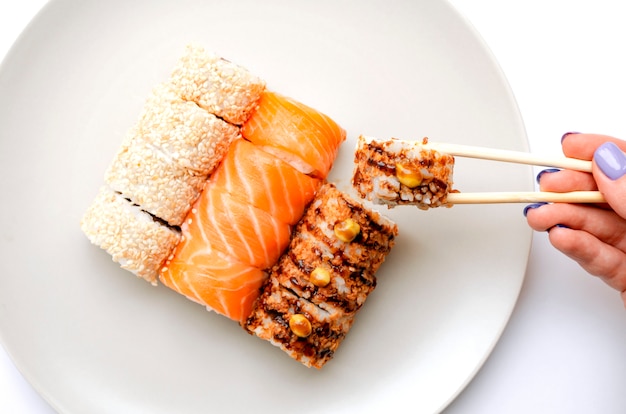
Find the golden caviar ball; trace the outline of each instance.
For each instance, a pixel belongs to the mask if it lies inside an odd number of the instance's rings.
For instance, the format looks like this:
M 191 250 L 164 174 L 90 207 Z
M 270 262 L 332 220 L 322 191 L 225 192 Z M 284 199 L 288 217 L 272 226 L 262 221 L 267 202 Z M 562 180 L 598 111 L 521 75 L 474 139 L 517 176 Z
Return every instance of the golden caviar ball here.
M 400 182 L 402 184 L 410 188 L 414 188 L 420 185 L 423 181 L 423 177 L 420 171 L 414 169 L 402 164 L 398 163 L 395 167 L 396 167 L 396 176 Z
M 350 218 L 349 218 L 335 224 L 334 229 L 335 234 L 338 239 L 344 242 L 351 242 L 357 237 L 360 232 L 360 226 L 357 222 Z
M 329 270 L 322 267 L 316 267 L 310 274 L 309 278 L 312 284 L 316 286 L 321 287 L 327 286 L 330 282 L 330 274 Z
M 312 331 L 312 327 L 310 322 L 304 315 L 300 314 L 293 314 L 289 320 L 289 326 L 291 330 L 296 336 L 304 338 L 309 336 Z

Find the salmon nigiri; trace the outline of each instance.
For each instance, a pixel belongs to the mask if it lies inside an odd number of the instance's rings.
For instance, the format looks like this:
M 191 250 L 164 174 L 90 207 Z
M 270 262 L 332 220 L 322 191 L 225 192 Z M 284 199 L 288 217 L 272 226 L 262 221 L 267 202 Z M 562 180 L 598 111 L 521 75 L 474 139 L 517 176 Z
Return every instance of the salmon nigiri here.
M 291 233 L 291 225 L 277 219 L 269 213 L 229 194 L 225 187 L 211 178 L 181 227 L 182 238 L 180 243 L 160 271 L 160 281 L 175 291 L 223 315 L 242 323 L 251 311 L 254 302 L 260 293 L 260 288 L 266 277 L 265 271 L 276 263 L 290 241 Z
M 160 276 L 161 282 L 175 291 L 223 315 L 240 322 L 244 321 L 251 311 L 253 303 L 258 296 L 263 282 L 266 278 L 265 269 L 271 267 L 278 259 L 289 243 L 291 226 L 274 218 L 270 214 L 251 205 L 235 199 L 210 180 L 201 196 L 196 202 L 181 228 L 181 241 L 161 269 Z
M 181 227 L 184 237 L 177 247 L 174 253 L 161 269 L 160 280 L 163 284 L 193 301 L 203 305 L 212 310 L 229 318 L 243 323 L 250 313 L 254 302 L 259 294 L 259 290 L 266 278 L 266 274 L 259 268 L 242 263 L 216 250 L 212 249 L 210 244 L 202 243 L 202 234 L 193 234 L 186 223 Z
M 212 177 L 211 182 L 217 188 L 223 189 L 235 199 L 248 203 L 270 214 L 278 220 L 292 225 L 296 224 L 303 214 L 305 207 L 314 197 L 321 184 L 321 180 L 305 175 L 277 157 L 261 149 L 257 146 L 243 139 L 239 139 L 232 144 L 220 167 Z
M 209 182 L 187 220 L 190 225 L 188 230 L 200 232 L 203 237 L 202 243 L 207 245 L 244 263 L 263 269 L 270 267 L 274 264 L 288 245 L 291 234 L 291 227 L 262 210 L 234 198 L 217 186 Z
M 245 138 L 269 151 L 285 158 L 303 172 L 319 178 L 326 177 L 335 159 L 340 145 L 346 138 L 346 131 L 327 116 L 314 109 L 292 99 L 270 91 L 265 91 L 262 95 L 256 110 L 244 124 L 240 132 Z

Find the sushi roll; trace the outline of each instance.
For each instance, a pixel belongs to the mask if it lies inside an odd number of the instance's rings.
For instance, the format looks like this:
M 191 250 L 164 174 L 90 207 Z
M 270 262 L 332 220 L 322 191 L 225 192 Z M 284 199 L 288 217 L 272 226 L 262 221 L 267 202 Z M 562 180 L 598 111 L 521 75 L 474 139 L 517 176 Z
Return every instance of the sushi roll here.
M 225 154 L 233 140 L 239 136 L 239 129 L 201 108 L 193 102 L 184 101 L 168 83 L 163 83 L 155 87 L 147 99 L 135 128 L 137 133 L 134 139 L 141 139 L 159 151 L 173 163 L 197 175 L 206 176 L 211 174 Z
M 267 276 L 265 269 L 275 263 L 288 244 L 290 237 L 290 226 L 277 220 L 268 213 L 253 206 L 231 197 L 220 188 L 209 183 L 194 206 L 181 227 L 182 239 L 173 254 L 164 265 L 160 274 L 160 280 L 164 285 L 211 310 L 238 322 L 243 323 L 251 311 L 252 304 L 258 296 L 261 285 Z
M 146 103 L 138 122 L 131 128 L 113 161 L 105 174 L 105 181 L 111 188 L 127 197 L 150 213 L 173 226 L 179 226 L 202 190 L 209 175 L 214 171 L 226 152 L 231 142 L 239 136 L 239 129 L 210 114 L 193 103 L 184 101 L 166 85 L 158 85 L 153 91 Z
M 376 286 L 375 275 L 394 245 L 398 230 L 394 223 L 340 192 L 332 183 L 323 185 L 296 228 L 288 248 L 273 268 L 245 326 L 248 332 L 268 341 L 308 367 L 320 368 L 331 359 L 353 323 L 357 313 Z
M 181 241 L 176 247 L 173 253 L 165 262 L 159 273 L 161 283 L 190 300 L 206 307 L 206 309 L 217 313 L 240 323 L 244 323 L 252 310 L 252 305 L 258 296 L 262 285 L 268 276 L 262 269 L 239 261 L 214 249 L 210 243 L 204 243 L 200 238 L 204 235 L 196 233 L 199 227 L 183 224 Z
M 208 181 L 205 188 L 182 224 L 182 240 L 172 256 L 164 266 L 160 276 L 161 282 L 168 287 L 207 308 L 243 324 L 250 313 L 254 302 L 260 293 L 261 284 L 267 277 L 267 270 L 275 264 L 290 242 L 292 227 L 300 218 L 322 183 L 299 172 L 289 164 L 243 139 L 237 139 L 232 144 L 222 162 Z
M 204 187 L 206 180 L 206 176 L 197 175 L 186 169 L 175 164 L 161 152 L 141 139 L 129 139 L 121 147 L 114 160 L 105 174 L 105 183 L 113 189 L 126 197 L 146 211 L 173 226 L 179 226 Z
M 265 89 L 265 82 L 244 68 L 207 51 L 199 45 L 188 45 L 184 54 L 177 63 L 170 77 L 169 81 L 184 100 L 194 102 L 200 107 L 234 125 L 240 125 L 244 123 L 255 108 L 262 93 Z
M 263 81 L 237 66 L 207 54 L 198 48 L 189 47 L 186 54 L 178 63 L 170 79 L 156 86 L 146 100 L 137 122 L 130 128 L 113 160 L 105 172 L 105 185 L 85 214 L 81 222 L 82 230 L 93 243 L 108 251 L 123 267 L 155 284 L 165 259 L 172 253 L 180 238 L 179 228 L 204 188 L 208 179 L 224 157 L 233 141 L 240 137 L 240 127 L 234 124 L 241 123 L 254 108 L 264 87 Z M 207 101 L 215 103 L 209 111 Z M 119 233 L 120 240 L 114 239 L 115 231 Z M 212 87 L 205 89 L 207 81 Z
M 270 214 L 250 204 L 237 199 L 224 192 L 220 187 L 209 184 L 196 204 L 194 209 L 186 220 L 188 224 L 198 223 L 202 228 L 203 240 L 213 248 L 242 262 L 263 269 L 271 267 L 278 259 L 290 240 L 291 229 L 289 225 L 280 221 Z
M 278 123 L 269 122 L 256 111 L 250 119 L 262 119 L 264 124 L 263 139 L 258 139 L 259 130 L 248 136 L 252 140 L 235 139 L 223 160 L 207 182 L 200 196 L 182 224 L 182 241 L 164 267 L 160 276 L 162 283 L 179 293 L 207 307 L 244 325 L 260 292 L 260 288 L 269 271 L 278 261 L 290 242 L 293 228 L 300 220 L 322 185 L 323 178 L 303 173 L 300 160 L 292 156 L 285 156 L 285 146 L 291 149 L 305 142 L 297 151 L 307 154 L 306 142 L 315 139 L 317 145 L 326 145 L 329 149 L 323 167 L 324 172 L 330 170 L 337 153 L 338 146 L 345 137 L 344 131 L 328 118 L 328 123 L 337 127 L 314 131 L 316 135 L 311 139 L 310 121 L 302 122 L 303 118 L 327 118 L 311 108 L 299 106 L 281 112 Z M 264 117 L 270 114 L 264 110 L 264 104 L 260 102 L 259 107 Z M 284 135 L 284 124 L 289 124 L 289 135 Z M 311 160 L 315 159 L 317 153 L 305 155 Z
M 260 98 L 258 107 L 242 127 L 241 132 L 243 137 L 286 160 L 303 173 L 322 179 L 326 177 L 334 162 L 340 145 L 346 138 L 346 131 L 326 115 L 293 99 L 271 91 L 265 91 Z
M 294 359 L 306 366 L 320 369 L 331 359 L 354 322 L 354 315 L 333 311 L 329 312 L 298 296 L 288 289 L 280 285 L 275 278 L 270 278 L 257 302 L 252 315 L 247 321 L 247 330 L 259 338 L 267 341 L 281 349 Z
M 98 194 L 83 216 L 80 224 L 83 231 L 91 242 L 108 252 L 114 261 L 122 267 L 156 286 L 159 269 L 173 251 L 180 239 L 180 233 L 162 223 L 119 194 L 106 186 L 102 186 Z
M 305 208 L 312 199 L 321 185 L 321 180 L 311 177 L 300 172 L 287 163 L 256 145 L 244 139 L 237 139 L 231 146 L 227 155 L 211 178 L 212 185 L 220 188 L 230 196 L 252 205 L 270 214 L 280 221 L 294 226 L 303 215 Z
M 392 208 L 398 205 L 414 205 L 421 209 L 426 209 L 443 206 L 450 206 L 446 201 L 447 194 L 453 191 L 453 177 L 454 157 L 450 155 L 441 153 L 423 146 L 428 141 L 405 141 L 396 139 L 384 140 L 379 140 L 369 137 L 359 136 L 354 158 L 355 166 L 352 178 L 352 184 L 359 196 L 376 204 L 382 204 Z

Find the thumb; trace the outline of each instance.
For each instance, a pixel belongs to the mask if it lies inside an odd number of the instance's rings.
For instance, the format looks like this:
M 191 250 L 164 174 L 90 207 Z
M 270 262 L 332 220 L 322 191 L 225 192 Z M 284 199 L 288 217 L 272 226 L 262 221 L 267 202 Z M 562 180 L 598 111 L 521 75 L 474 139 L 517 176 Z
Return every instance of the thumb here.
M 623 218 L 626 218 L 626 155 L 614 142 L 606 142 L 598 147 L 594 153 L 593 175 L 600 191 L 612 209 Z

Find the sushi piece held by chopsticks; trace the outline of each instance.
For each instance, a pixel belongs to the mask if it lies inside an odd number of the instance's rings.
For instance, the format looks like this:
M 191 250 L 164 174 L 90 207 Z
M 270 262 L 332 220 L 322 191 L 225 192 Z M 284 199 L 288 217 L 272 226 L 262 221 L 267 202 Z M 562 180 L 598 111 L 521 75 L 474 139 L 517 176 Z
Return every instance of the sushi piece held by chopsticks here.
M 597 203 L 606 202 L 600 191 L 576 191 L 564 193 L 546 192 L 497 192 L 465 193 L 452 188 L 452 179 L 455 156 L 514 163 L 555 167 L 587 172 L 591 172 L 591 161 L 560 157 L 547 157 L 523 152 L 441 143 L 430 143 L 426 137 L 421 141 L 406 141 L 397 139 L 381 140 L 360 136 L 355 153 L 355 166 L 352 179 L 352 185 L 360 196 L 376 204 L 385 204 L 390 208 L 399 205 L 415 205 L 421 209 L 459 204 L 513 203 L 542 202 Z
M 421 209 L 444 206 L 449 206 L 446 200 L 448 193 L 452 191 L 453 179 L 454 157 L 425 147 L 426 142 L 412 141 L 405 141 L 397 139 L 381 140 L 361 135 L 358 140 L 354 158 L 355 166 L 352 179 L 352 184 L 359 196 L 376 204 L 384 204 L 391 208 L 400 205 L 414 205 Z

